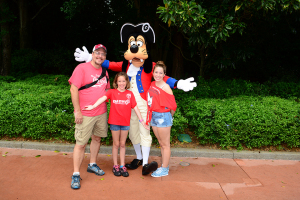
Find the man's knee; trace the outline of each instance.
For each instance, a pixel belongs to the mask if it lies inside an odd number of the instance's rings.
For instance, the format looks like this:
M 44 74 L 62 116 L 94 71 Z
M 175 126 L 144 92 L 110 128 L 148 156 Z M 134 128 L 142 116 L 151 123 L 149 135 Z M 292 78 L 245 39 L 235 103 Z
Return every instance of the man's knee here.
M 99 143 L 101 142 L 101 137 L 93 135 L 92 136 L 92 141 Z
M 76 147 L 76 149 L 81 150 L 85 150 L 87 144 L 83 145 L 75 144 L 74 150 Z

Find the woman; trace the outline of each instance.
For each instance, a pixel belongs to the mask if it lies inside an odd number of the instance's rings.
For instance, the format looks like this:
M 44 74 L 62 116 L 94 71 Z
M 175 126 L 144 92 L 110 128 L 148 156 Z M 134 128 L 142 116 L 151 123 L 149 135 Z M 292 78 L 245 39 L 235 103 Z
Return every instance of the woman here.
M 169 171 L 169 162 L 171 153 L 170 146 L 170 133 L 173 120 L 172 118 L 175 112 L 177 107 L 173 93 L 169 85 L 164 82 L 163 79 L 166 73 L 166 67 L 163 61 L 158 61 L 154 67 L 153 72 L 153 77 L 155 81 L 152 82 L 150 87 L 148 91 L 147 99 L 148 103 L 148 112 L 146 125 L 150 122 L 150 124 L 152 127 L 153 131 L 159 142 L 161 150 L 162 160 L 162 166 L 155 171 L 150 175 L 153 177 L 158 177 L 167 176 Z

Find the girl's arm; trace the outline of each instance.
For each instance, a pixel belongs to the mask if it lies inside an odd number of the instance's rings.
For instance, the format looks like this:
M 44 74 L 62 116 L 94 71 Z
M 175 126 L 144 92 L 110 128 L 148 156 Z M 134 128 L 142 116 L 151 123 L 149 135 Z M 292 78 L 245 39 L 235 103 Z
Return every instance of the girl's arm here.
M 150 130 L 149 126 L 146 125 L 143 119 L 137 106 L 135 106 L 134 109 L 139 119 L 139 122 L 143 124 L 141 125 L 143 125 L 145 129 Z
M 103 96 L 97 100 L 95 104 L 93 105 L 91 105 L 85 106 L 86 107 L 82 110 L 91 110 L 95 108 L 101 104 L 106 100 L 107 100 L 107 96 L 103 95 L 105 96 Z

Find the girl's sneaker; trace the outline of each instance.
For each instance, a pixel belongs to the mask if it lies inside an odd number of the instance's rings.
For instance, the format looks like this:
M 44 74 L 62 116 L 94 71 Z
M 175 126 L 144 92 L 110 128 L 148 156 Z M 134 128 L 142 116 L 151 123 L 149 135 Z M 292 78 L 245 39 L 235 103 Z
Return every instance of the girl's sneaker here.
M 167 176 L 169 171 L 169 167 L 165 168 L 161 167 L 159 168 L 150 175 L 153 177 L 158 177 Z
M 124 177 L 128 177 L 129 175 L 129 174 L 126 167 L 125 166 L 121 168 L 120 169 L 121 175 Z
M 121 176 L 120 168 L 119 165 L 114 165 L 113 168 L 112 172 L 113 172 L 115 176 Z

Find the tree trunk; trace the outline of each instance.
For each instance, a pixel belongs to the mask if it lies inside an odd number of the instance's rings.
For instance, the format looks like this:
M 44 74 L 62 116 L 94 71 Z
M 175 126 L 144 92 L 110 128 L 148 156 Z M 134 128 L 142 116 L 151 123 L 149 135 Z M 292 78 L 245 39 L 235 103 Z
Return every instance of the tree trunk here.
M 19 11 L 20 19 L 20 32 L 19 30 L 20 38 L 20 49 L 30 48 L 30 32 L 29 34 L 30 28 L 30 19 L 28 15 L 28 0 L 18 0 Z
M 202 77 L 204 77 L 205 65 L 205 56 L 206 58 L 205 51 L 205 47 L 203 44 L 200 50 L 200 56 L 201 60 L 200 67 L 200 74 L 198 74 Z
M 176 32 L 172 40 L 176 46 L 174 47 L 173 58 L 173 63 L 172 72 L 171 76 L 174 78 L 178 78 L 182 77 L 183 73 L 183 57 L 181 53 L 183 44 L 183 37 L 181 33 L 180 32 Z
M 140 0 L 134 0 L 135 6 L 137 10 L 137 18 L 140 18 L 140 9 L 141 11 L 140 4 Z
M 11 66 L 11 52 L 12 46 L 11 48 L 10 30 L 10 26 L 8 20 L 9 19 L 5 19 L 5 16 L 1 15 L 1 22 L 2 20 L 1 27 L 1 32 L 2 38 L 1 36 L 2 44 L 2 60 L 1 71 L 1 75 L 6 76 L 8 76 Z M 7 8 L 7 0 L 0 0 L 0 11 L 1 13 L 5 13 Z

